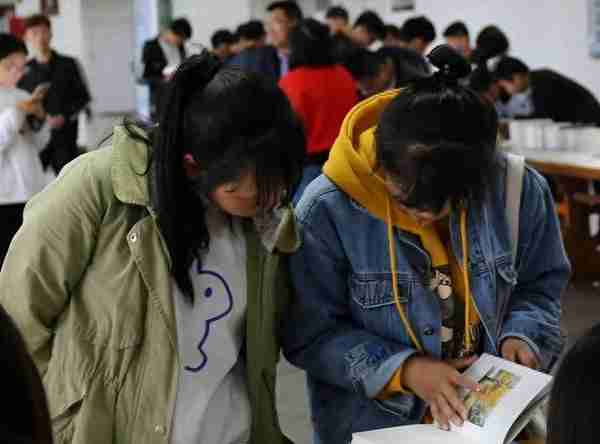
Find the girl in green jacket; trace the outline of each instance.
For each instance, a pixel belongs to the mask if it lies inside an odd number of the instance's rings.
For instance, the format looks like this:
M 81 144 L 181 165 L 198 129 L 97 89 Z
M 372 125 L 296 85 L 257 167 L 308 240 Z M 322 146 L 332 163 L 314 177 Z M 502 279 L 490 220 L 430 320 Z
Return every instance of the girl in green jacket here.
M 225 68 L 212 56 L 206 53 L 185 60 L 172 79 L 159 126 L 149 131 L 130 125 L 116 128 L 110 146 L 81 157 L 64 169 L 57 181 L 28 203 L 22 227 L 13 241 L 0 276 L 0 300 L 22 330 L 35 361 L 44 378 L 56 443 L 216 443 L 288 443 L 279 428 L 274 403 L 275 372 L 279 354 L 279 324 L 287 302 L 287 283 L 281 254 L 293 252 L 298 244 L 294 219 L 285 204 L 301 172 L 305 137 L 282 91 L 268 81 L 232 68 Z

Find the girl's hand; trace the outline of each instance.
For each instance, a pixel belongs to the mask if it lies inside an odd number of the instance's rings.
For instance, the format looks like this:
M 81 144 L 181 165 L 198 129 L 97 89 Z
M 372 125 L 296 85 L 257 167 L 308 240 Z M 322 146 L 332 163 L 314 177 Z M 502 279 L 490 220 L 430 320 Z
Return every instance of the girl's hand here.
M 504 359 L 523 365 L 532 369 L 538 369 L 540 365 L 534 353 L 526 342 L 517 338 L 507 338 L 502 342 L 501 349 L 501 354 Z
M 45 117 L 45 111 L 42 104 L 41 100 L 36 100 L 31 98 L 17 103 L 17 108 L 23 112 L 28 115 L 32 115 L 36 117 L 42 121 Z
M 450 423 L 460 427 L 467 418 L 467 410 L 463 402 L 458 395 L 457 388 L 462 387 L 475 391 L 479 391 L 479 386 L 474 380 L 461 374 L 459 370 L 467 368 L 477 360 L 477 356 L 451 361 L 442 361 L 426 356 L 413 356 L 403 365 L 402 376 L 403 385 L 429 404 L 433 418 L 439 424 L 442 429 L 450 430 Z

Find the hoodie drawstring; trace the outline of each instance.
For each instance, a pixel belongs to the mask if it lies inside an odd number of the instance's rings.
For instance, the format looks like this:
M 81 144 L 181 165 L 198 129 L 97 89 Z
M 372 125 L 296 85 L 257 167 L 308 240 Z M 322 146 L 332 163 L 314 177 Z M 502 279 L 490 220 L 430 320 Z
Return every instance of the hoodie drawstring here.
M 460 232 L 463 263 L 461 268 L 464 288 L 465 296 L 465 319 L 464 342 L 465 350 L 470 351 L 472 343 L 470 321 L 471 302 L 472 297 L 470 289 L 470 284 L 468 268 L 468 247 L 467 224 L 466 209 L 461 205 L 460 220 Z
M 391 212 L 391 200 L 388 195 L 387 202 L 387 224 L 388 246 L 392 276 L 392 282 L 395 305 L 404 326 L 411 340 L 418 351 L 422 352 L 423 348 L 412 328 L 400 301 L 400 294 L 397 275 L 397 262 Z M 466 350 L 470 350 L 472 343 L 470 324 L 471 296 L 468 268 L 468 246 L 466 209 L 461 206 L 460 221 L 460 233 L 463 261 L 463 265 L 461 268 L 465 294 L 465 321 L 464 344 Z
M 396 308 L 399 313 L 405 328 L 416 349 L 422 353 L 423 349 L 412 328 L 408 320 L 400 301 L 400 295 L 397 278 L 397 262 L 395 250 L 395 245 L 393 233 L 393 227 L 391 213 L 391 201 L 389 197 L 387 199 L 387 217 L 388 239 L 388 244 L 392 277 L 392 282 Z

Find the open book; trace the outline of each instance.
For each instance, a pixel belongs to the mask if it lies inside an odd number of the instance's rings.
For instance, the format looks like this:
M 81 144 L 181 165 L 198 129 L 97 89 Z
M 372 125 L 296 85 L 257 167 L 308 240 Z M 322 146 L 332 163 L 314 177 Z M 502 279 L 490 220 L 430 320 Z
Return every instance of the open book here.
M 358 433 L 354 434 L 352 444 L 391 444 L 400 443 L 423 444 L 496 444 L 511 443 L 522 429 L 528 424 L 537 409 L 549 395 L 552 377 L 500 358 L 484 354 L 464 374 L 479 382 L 482 392 L 470 392 L 464 389 L 460 392 L 468 411 L 468 418 L 462 427 L 452 426 L 451 431 L 442 431 L 435 425 L 424 425 L 404 426 Z

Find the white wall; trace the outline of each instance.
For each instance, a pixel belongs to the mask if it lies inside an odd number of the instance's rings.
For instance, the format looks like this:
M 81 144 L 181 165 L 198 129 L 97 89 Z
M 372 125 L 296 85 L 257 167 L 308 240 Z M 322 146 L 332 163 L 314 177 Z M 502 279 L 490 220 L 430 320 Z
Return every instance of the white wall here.
M 245 0 L 172 0 L 174 18 L 185 17 L 189 20 L 193 28 L 193 33 L 192 40 L 201 43 L 206 46 L 210 46 L 210 37 L 216 29 L 221 28 L 235 29 L 241 23 L 250 19 L 250 2 Z
M 338 2 L 345 4 L 355 17 L 365 6 L 373 8 L 383 16 L 385 21 L 401 25 L 406 18 L 416 14 L 425 14 L 435 23 L 438 34 L 442 34 L 446 26 L 453 21 L 460 19 L 466 22 L 474 39 L 479 29 L 489 24 L 496 24 L 507 33 L 511 43 L 511 54 L 522 59 L 532 68 L 549 67 L 577 80 L 592 91 L 596 96 L 600 97 L 600 59 L 594 59 L 589 57 L 587 0 L 416 0 L 416 10 L 414 14 L 390 14 L 390 0 L 347 0 Z
M 84 58 L 86 62 L 89 81 L 93 88 L 94 108 L 97 112 L 108 112 L 117 113 L 134 111 L 136 105 L 135 88 L 135 79 L 133 69 L 133 63 L 136 57 L 135 44 L 134 5 L 132 1 L 114 0 L 80 0 L 82 4 L 82 26 L 85 31 L 84 48 Z

